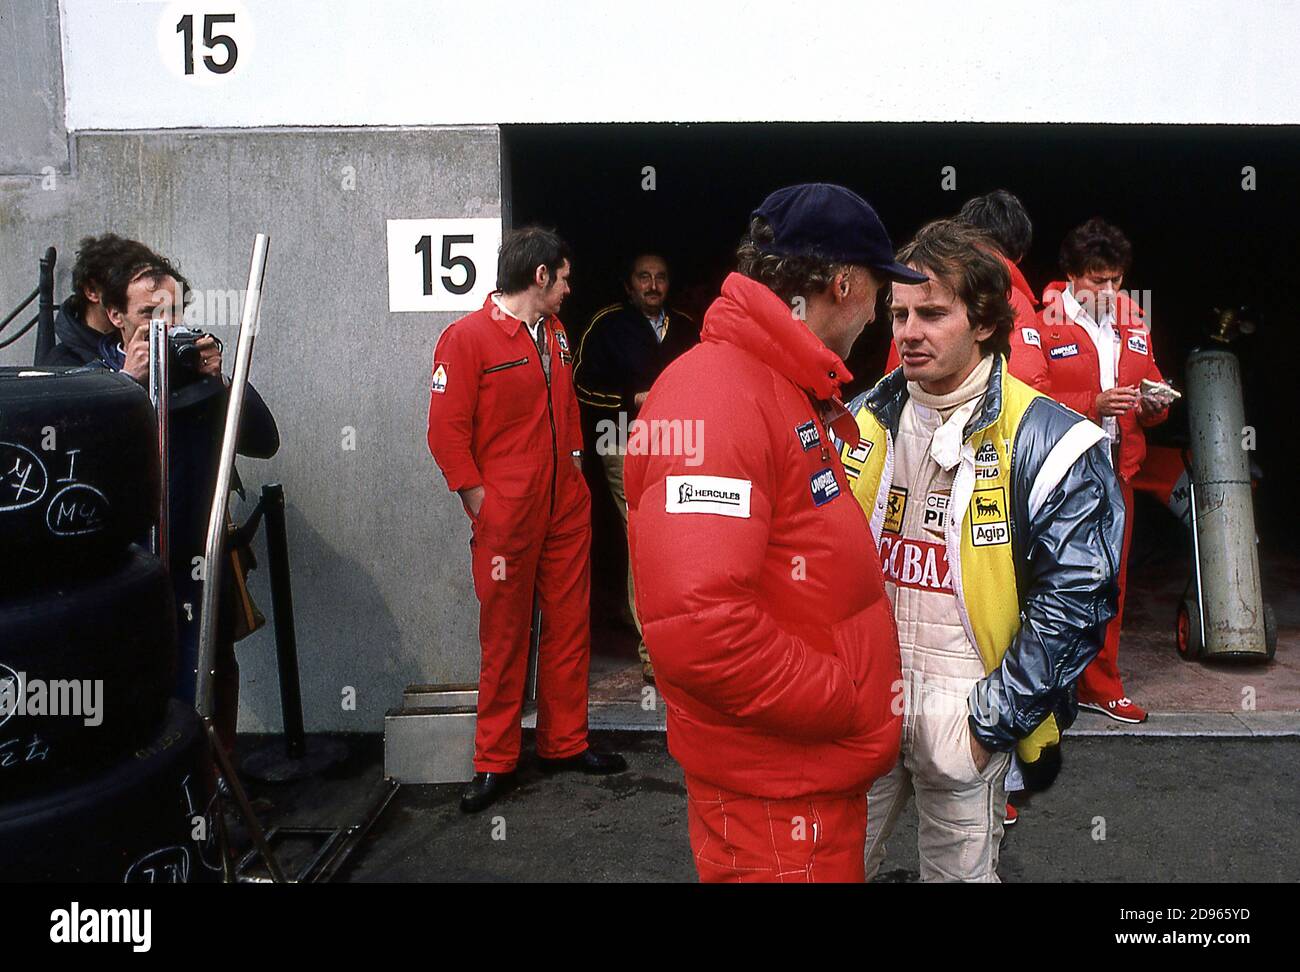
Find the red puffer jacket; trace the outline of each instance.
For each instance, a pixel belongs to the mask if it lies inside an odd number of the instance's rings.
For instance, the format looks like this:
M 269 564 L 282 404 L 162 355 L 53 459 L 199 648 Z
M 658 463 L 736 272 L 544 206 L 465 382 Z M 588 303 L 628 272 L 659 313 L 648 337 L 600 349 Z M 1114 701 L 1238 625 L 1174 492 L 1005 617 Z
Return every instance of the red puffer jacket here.
M 861 792 L 896 763 L 900 739 L 901 677 L 896 631 L 868 524 L 854 498 L 815 401 L 833 401 L 849 375 L 839 357 L 826 348 L 770 289 L 734 272 L 705 317 L 701 344 L 672 363 L 655 383 L 639 416 L 654 432 L 654 422 L 693 423 L 702 449 L 693 455 L 628 455 L 624 470 L 638 617 L 668 710 L 668 746 L 688 776 L 734 792 L 770 798 Z

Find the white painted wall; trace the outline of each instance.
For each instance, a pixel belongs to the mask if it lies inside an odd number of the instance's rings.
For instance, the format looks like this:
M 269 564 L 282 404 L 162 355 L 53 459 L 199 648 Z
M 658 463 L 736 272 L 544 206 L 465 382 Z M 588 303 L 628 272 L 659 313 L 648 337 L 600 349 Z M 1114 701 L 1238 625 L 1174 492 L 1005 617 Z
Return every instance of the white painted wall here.
M 72 130 L 223 126 L 412 125 L 664 121 L 882 121 L 1300 123 L 1300 59 L 1293 55 L 1300 28 L 1300 5 L 1284 2 L 1105 0 L 1066 4 L 1029 0 L 858 2 L 810 0 L 748 2 L 561 0 L 541 4 L 495 0 L 62 0 L 67 125 Z M 202 65 L 204 53 L 220 64 L 228 54 L 202 48 L 203 14 L 233 13 L 236 23 L 213 28 L 232 37 L 240 51 L 233 70 L 217 75 Z M 183 74 L 183 37 L 175 29 L 185 13 L 195 15 L 195 72 Z

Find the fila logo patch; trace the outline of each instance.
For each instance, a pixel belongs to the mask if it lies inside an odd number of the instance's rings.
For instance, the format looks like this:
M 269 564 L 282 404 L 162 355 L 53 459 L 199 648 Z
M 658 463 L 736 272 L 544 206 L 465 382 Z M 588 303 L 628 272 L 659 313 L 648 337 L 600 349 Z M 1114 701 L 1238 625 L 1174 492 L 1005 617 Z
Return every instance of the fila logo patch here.
M 882 535 L 880 547 L 883 579 L 902 587 L 939 592 L 954 593 L 946 546 L 941 543 L 914 540 Z
M 1034 328 L 1029 327 L 1025 327 L 1019 330 L 1024 344 L 1028 346 L 1033 346 L 1041 348 L 1041 339 L 1038 331 Z
M 810 486 L 814 503 L 818 507 L 826 504 L 840 495 L 840 487 L 836 479 L 832 468 L 827 468 L 814 474 L 810 480 Z
M 796 426 L 795 430 L 803 451 L 807 451 L 820 445 L 821 439 L 819 430 L 815 422 L 811 420 L 800 425 Z
M 666 513 L 701 513 L 743 518 L 749 518 L 752 486 L 751 481 L 726 477 L 708 476 L 667 476 L 666 481 Z
M 1049 354 L 1051 358 L 1056 359 L 1077 356 L 1079 352 L 1077 343 L 1072 343 L 1050 349 Z
M 973 546 L 982 546 L 1009 543 L 1010 538 L 1005 487 L 975 489 L 970 506 L 970 516 Z
M 1146 336 L 1141 333 L 1131 333 L 1126 344 L 1131 351 L 1144 355 L 1148 354 L 1148 346 Z
M 883 526 L 883 530 L 901 534 L 903 519 L 907 501 L 907 489 L 898 487 L 890 488 L 887 504 L 886 514 Z
M 435 363 L 431 384 L 431 391 L 435 393 L 445 394 L 447 379 L 446 363 L 436 362 Z

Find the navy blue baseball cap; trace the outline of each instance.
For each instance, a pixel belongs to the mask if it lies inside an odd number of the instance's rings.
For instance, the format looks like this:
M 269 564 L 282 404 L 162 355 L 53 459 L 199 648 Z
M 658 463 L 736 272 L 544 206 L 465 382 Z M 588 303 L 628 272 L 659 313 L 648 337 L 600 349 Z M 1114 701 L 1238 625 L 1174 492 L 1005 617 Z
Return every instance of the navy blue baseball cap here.
M 751 215 L 764 218 L 774 231 L 774 239 L 763 247 L 764 251 L 782 255 L 815 255 L 837 262 L 868 267 L 892 281 L 917 285 L 928 281 L 927 276 L 898 262 L 889 235 L 874 209 L 861 197 L 847 188 L 835 184 L 813 183 L 786 187 L 771 193 Z

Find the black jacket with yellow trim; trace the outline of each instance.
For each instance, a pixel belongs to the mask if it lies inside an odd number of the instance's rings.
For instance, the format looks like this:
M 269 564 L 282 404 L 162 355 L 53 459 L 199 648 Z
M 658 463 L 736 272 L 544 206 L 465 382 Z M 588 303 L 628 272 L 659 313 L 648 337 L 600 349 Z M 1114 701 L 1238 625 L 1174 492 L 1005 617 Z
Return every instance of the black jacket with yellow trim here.
M 630 417 L 635 413 L 634 396 L 649 389 L 668 364 L 699 342 L 699 327 L 691 318 L 677 310 L 666 309 L 666 333 L 663 342 L 657 340 L 653 327 L 644 315 L 630 303 L 606 306 L 594 316 L 580 344 L 574 376 L 576 396 L 584 406 L 597 409 L 628 412 Z

